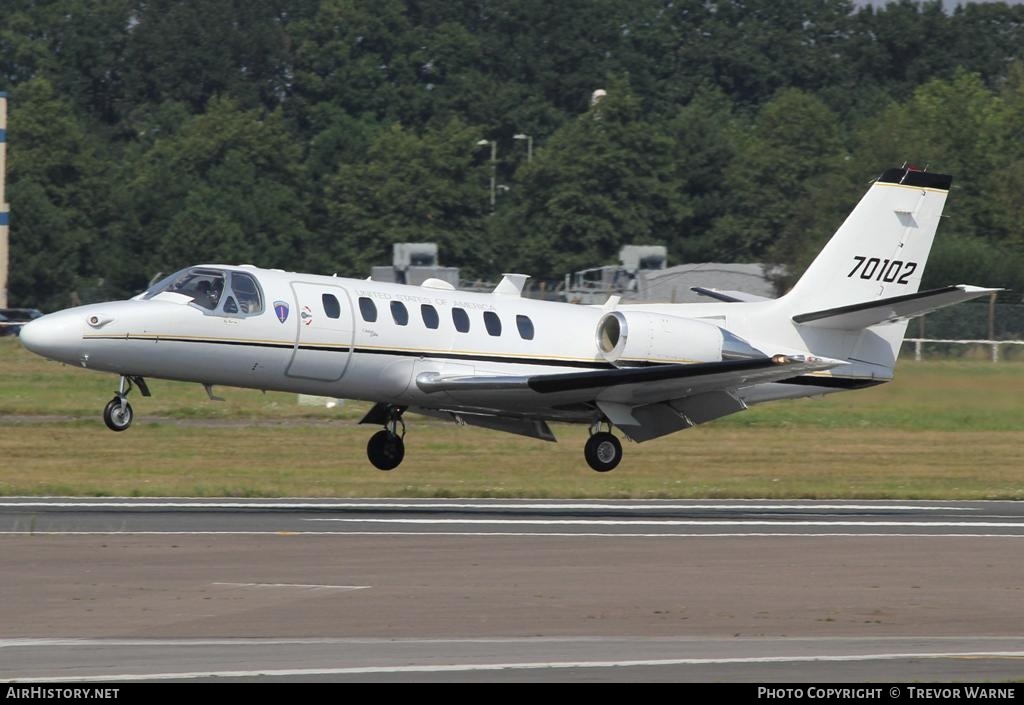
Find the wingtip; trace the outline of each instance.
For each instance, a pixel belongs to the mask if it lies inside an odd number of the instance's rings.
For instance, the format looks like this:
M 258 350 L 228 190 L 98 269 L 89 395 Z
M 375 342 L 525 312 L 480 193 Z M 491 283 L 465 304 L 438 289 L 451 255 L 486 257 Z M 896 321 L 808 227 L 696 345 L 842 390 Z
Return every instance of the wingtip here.
M 844 361 L 836 359 L 817 356 L 809 354 L 776 354 L 771 357 L 772 362 L 777 365 L 797 364 L 812 367 L 817 370 L 822 370 L 847 365 L 848 363 Z

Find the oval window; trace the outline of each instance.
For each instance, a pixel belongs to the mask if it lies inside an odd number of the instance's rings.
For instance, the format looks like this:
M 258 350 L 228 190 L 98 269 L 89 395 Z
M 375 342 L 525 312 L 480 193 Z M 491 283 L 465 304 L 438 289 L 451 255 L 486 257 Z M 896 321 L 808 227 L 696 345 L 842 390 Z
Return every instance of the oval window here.
M 453 322 L 457 331 L 463 333 L 467 333 L 470 328 L 470 323 L 468 315 L 464 309 L 456 307 L 452 309 L 452 316 Z
M 393 319 L 396 324 L 400 326 L 404 326 L 408 324 L 409 316 L 407 309 L 403 303 L 396 301 L 391 301 L 390 308 Z
M 336 319 L 340 318 L 340 305 L 336 297 L 330 294 L 322 294 L 322 303 L 324 311 L 327 317 L 332 319 Z
M 421 304 L 421 315 L 425 326 L 429 329 L 437 329 L 439 326 L 439 314 L 434 306 L 427 304 Z
M 525 340 L 533 340 L 535 332 L 533 323 L 529 317 L 524 315 L 516 315 L 516 322 L 520 336 Z
M 497 314 L 492 311 L 485 311 L 483 315 L 485 326 L 488 333 L 492 336 L 500 336 L 502 329 L 501 322 Z

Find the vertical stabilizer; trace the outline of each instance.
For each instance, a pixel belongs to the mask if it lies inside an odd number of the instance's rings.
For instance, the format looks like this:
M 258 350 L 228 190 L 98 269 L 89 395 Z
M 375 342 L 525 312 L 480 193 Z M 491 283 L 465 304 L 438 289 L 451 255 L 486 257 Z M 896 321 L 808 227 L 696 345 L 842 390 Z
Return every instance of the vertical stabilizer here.
M 923 273 L 952 180 L 951 176 L 899 168 L 886 170 L 875 182 L 785 298 L 794 308 L 794 315 L 801 312 L 796 309 L 816 310 L 869 302 L 873 300 L 915 293 L 919 290 Z
M 793 288 L 780 300 L 799 325 L 802 314 L 829 309 L 839 309 L 917 293 L 952 180 L 952 176 L 919 171 L 907 168 L 894 168 L 887 170 L 877 179 Z M 862 332 L 848 357 L 892 371 L 907 325 L 907 319 L 870 326 Z

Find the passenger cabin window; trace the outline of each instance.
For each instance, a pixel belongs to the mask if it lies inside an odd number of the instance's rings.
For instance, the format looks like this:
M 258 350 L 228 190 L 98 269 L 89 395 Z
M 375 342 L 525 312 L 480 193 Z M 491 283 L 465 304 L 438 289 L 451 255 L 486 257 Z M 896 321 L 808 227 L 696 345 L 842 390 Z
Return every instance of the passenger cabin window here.
M 470 323 L 468 314 L 464 309 L 456 307 L 452 309 L 452 319 L 457 331 L 463 333 L 467 333 L 470 329 Z
M 427 304 L 421 304 L 421 315 L 425 326 L 429 329 L 437 329 L 439 326 L 439 314 L 434 306 Z
M 377 319 L 377 310 L 373 301 L 366 297 L 360 297 L 358 301 L 361 314 L 364 321 L 369 322 L 375 322 Z
M 332 319 L 336 319 L 340 318 L 340 305 L 336 297 L 330 294 L 322 294 L 322 303 L 324 311 L 327 317 Z
M 516 322 L 519 333 L 522 339 L 527 340 L 533 340 L 535 331 L 534 330 L 534 326 L 530 318 L 524 315 L 516 315 Z
M 497 314 L 492 311 L 485 311 L 483 315 L 485 326 L 488 333 L 492 336 L 500 336 L 501 334 L 502 328 L 500 320 Z
M 398 301 L 392 301 L 390 304 L 390 308 L 393 320 L 398 326 L 405 326 L 408 324 L 409 316 L 408 311 L 404 304 Z
M 263 301 L 261 289 L 253 276 L 247 273 L 225 271 L 202 267 L 192 267 L 172 274 L 149 288 L 141 298 L 151 299 L 163 293 L 171 293 L 189 297 L 193 305 L 205 311 L 221 315 L 240 316 L 256 315 L 263 312 Z

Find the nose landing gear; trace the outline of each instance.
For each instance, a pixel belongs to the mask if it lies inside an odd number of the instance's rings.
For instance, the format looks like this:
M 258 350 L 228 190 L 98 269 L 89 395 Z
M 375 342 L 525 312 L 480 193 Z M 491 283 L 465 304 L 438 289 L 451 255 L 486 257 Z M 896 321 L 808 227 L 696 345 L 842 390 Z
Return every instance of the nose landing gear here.
M 106 406 L 103 412 L 103 419 L 107 427 L 111 430 L 117 432 L 125 430 L 131 425 L 133 418 L 133 411 L 132 407 L 123 397 L 115 396 Z
M 103 419 L 106 426 L 111 430 L 117 432 L 123 431 L 130 427 L 134 417 L 132 406 L 127 402 L 127 396 L 134 386 L 138 387 L 143 396 L 147 397 L 151 396 L 148 386 L 143 378 L 137 376 L 121 375 L 119 383 L 119 387 L 115 395 L 107 404 L 103 412 Z

